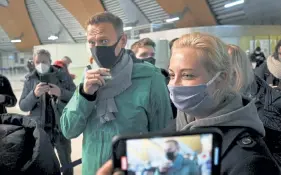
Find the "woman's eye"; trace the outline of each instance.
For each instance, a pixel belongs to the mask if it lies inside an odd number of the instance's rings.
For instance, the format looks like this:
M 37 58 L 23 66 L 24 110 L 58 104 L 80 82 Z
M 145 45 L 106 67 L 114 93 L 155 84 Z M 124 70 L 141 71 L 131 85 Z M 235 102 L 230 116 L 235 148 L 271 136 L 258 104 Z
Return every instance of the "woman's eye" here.
M 190 74 L 184 74 L 181 76 L 185 79 L 193 79 L 194 77 L 194 75 Z

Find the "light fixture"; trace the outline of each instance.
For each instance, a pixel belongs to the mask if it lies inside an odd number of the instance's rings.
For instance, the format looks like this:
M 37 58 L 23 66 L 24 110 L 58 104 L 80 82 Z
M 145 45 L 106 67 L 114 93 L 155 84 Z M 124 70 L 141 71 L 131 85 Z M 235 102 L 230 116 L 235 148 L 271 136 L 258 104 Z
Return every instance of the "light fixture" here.
M 11 43 L 20 43 L 21 41 L 21 39 L 15 39 L 11 40 Z
M 22 32 L 20 35 L 20 36 L 15 37 L 10 40 L 11 43 L 18 43 L 22 42 L 22 38 L 24 37 L 24 33 Z
M 48 38 L 48 40 L 53 40 L 53 41 L 58 39 L 58 36 L 54 35 L 50 35 Z
M 244 3 L 244 0 L 239 0 L 235 1 L 228 3 L 224 5 L 224 8 L 229 8 L 234 6 L 239 5 Z
M 124 27 L 123 30 L 126 31 L 130 30 L 134 27 Z
M 175 18 L 166 19 L 166 22 L 169 23 L 176 21 L 177 21 L 181 18 L 177 17 L 173 17 Z

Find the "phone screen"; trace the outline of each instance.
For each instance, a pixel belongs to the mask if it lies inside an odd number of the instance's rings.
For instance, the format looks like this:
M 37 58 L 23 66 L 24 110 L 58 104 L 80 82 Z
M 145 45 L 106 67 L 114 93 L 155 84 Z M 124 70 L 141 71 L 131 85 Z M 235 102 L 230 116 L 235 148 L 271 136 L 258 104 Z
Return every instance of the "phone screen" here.
M 187 135 L 164 137 L 141 138 L 137 139 L 128 139 L 125 141 L 126 145 L 126 154 L 120 157 L 120 163 L 121 169 L 127 172 L 127 174 L 142 175 L 169 174 L 186 175 L 213 175 L 214 166 L 218 166 L 219 162 L 219 148 L 214 142 L 214 134 L 197 134 L 195 135 Z

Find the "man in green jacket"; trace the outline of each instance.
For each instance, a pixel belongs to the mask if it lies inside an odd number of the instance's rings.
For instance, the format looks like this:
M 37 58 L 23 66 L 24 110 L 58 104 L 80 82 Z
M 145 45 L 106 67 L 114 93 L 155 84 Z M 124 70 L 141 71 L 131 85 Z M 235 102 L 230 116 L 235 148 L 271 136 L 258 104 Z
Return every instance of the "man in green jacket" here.
M 124 49 L 127 39 L 123 31 L 123 23 L 121 19 L 108 12 L 104 12 L 91 17 L 87 23 L 87 39 L 93 57 L 99 68 L 86 71 L 83 79 L 83 83 L 80 84 L 72 98 L 65 108 L 61 117 L 61 129 L 66 138 L 74 138 L 83 133 L 82 172 L 83 175 L 93 175 L 105 162 L 111 158 L 111 141 L 113 136 L 124 133 L 144 133 L 152 131 L 159 131 L 167 126 L 168 122 L 172 119 L 172 114 L 169 97 L 164 77 L 156 67 L 146 62 L 138 62 L 130 52 Z

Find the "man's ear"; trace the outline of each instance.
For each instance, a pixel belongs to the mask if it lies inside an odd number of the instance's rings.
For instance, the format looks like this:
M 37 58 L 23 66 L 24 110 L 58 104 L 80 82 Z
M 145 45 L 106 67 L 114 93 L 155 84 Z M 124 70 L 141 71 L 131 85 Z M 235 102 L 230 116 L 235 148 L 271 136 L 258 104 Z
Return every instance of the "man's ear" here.
M 127 43 L 127 35 L 125 34 L 123 34 L 121 38 L 120 45 L 121 43 L 121 48 L 125 48 Z

